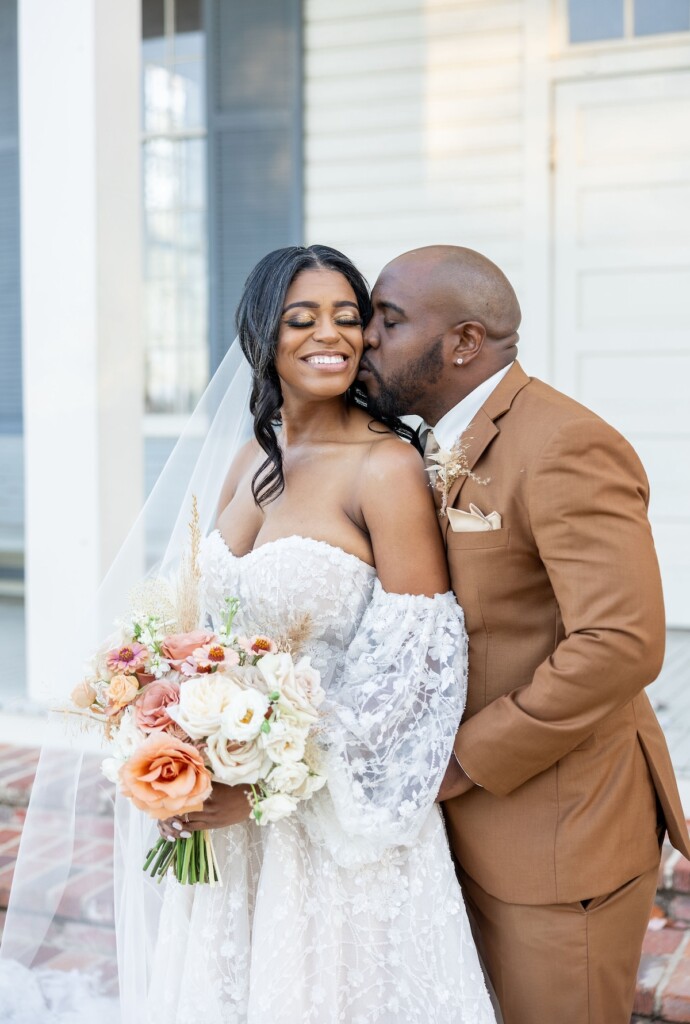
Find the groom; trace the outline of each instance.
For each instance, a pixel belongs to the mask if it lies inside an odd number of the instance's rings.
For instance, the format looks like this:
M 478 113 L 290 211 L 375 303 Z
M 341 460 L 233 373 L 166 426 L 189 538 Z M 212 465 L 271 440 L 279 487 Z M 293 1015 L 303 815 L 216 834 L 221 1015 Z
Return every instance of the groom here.
M 520 310 L 513 288 L 498 267 L 475 251 L 435 245 L 406 253 L 386 266 L 375 285 L 361 378 L 381 414 L 417 414 L 433 429 L 423 434 L 455 593 L 465 612 L 470 641 L 468 701 L 440 795 L 479 949 L 496 992 L 506 1024 L 629 1024 L 641 946 L 656 888 L 661 839 L 667 830 L 675 847 L 690 857 L 690 842 L 665 741 L 644 689 L 658 675 L 664 652 L 665 622 L 659 571 L 647 516 L 648 486 L 642 466 L 628 442 L 592 412 L 523 371 L 516 359 Z

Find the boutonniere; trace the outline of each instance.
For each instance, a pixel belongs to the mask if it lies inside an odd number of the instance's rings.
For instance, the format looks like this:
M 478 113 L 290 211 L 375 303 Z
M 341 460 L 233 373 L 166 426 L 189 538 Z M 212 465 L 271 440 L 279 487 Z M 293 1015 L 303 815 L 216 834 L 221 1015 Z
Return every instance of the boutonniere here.
M 433 478 L 433 486 L 441 492 L 442 498 L 439 516 L 443 519 L 447 514 L 447 504 L 449 491 L 455 481 L 464 476 L 469 478 L 482 485 L 486 485 L 490 478 L 481 478 L 470 469 L 467 458 L 467 453 L 472 438 L 461 435 L 453 445 L 451 449 L 440 448 L 435 454 L 429 456 L 429 460 L 436 464 L 427 468 L 428 473 L 435 474 Z

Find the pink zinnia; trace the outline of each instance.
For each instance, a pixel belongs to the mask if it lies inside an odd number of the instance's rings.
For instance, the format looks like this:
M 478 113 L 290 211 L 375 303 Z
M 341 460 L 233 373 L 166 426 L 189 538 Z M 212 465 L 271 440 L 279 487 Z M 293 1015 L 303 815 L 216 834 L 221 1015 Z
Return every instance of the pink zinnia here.
M 271 653 L 276 653 L 278 648 L 276 643 L 268 637 L 264 635 L 256 635 L 250 638 L 240 638 L 238 642 L 241 648 L 253 656 L 262 656 Z
M 141 670 L 147 663 L 149 656 L 149 650 L 144 644 L 134 642 L 112 650 L 108 654 L 106 660 L 107 667 L 113 674 L 120 673 L 126 673 L 131 674 Z
M 222 669 L 239 664 L 239 657 L 236 652 L 217 643 L 211 643 L 198 648 L 193 653 L 191 657 L 196 666 L 197 672 L 208 673 L 216 669 Z

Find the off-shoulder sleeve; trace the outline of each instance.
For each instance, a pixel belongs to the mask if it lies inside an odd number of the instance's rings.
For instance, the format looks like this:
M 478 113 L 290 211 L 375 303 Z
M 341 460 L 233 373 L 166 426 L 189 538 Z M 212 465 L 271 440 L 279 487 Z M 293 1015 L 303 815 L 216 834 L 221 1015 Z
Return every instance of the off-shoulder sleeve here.
M 349 865 L 376 859 L 387 847 L 413 845 L 437 796 L 453 747 L 453 743 L 465 703 L 467 672 L 467 640 L 463 615 L 452 593 L 434 597 L 388 594 L 378 582 L 357 633 L 348 650 L 343 671 L 332 682 L 327 693 L 324 720 L 317 736 L 328 781 L 322 799 L 314 799 L 310 814 L 337 861 Z

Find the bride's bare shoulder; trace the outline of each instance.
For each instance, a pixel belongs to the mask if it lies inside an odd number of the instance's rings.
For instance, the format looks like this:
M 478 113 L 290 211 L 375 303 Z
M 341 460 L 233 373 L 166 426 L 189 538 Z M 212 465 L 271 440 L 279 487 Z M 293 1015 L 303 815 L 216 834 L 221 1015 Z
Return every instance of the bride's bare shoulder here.
M 424 469 L 423 458 L 417 449 L 408 441 L 395 434 L 382 424 L 374 425 L 382 428 L 380 432 L 376 431 L 378 435 L 370 445 L 366 460 L 369 476 L 385 480 L 402 477 L 418 482 L 422 481 L 425 487 L 428 483 L 428 477 Z

